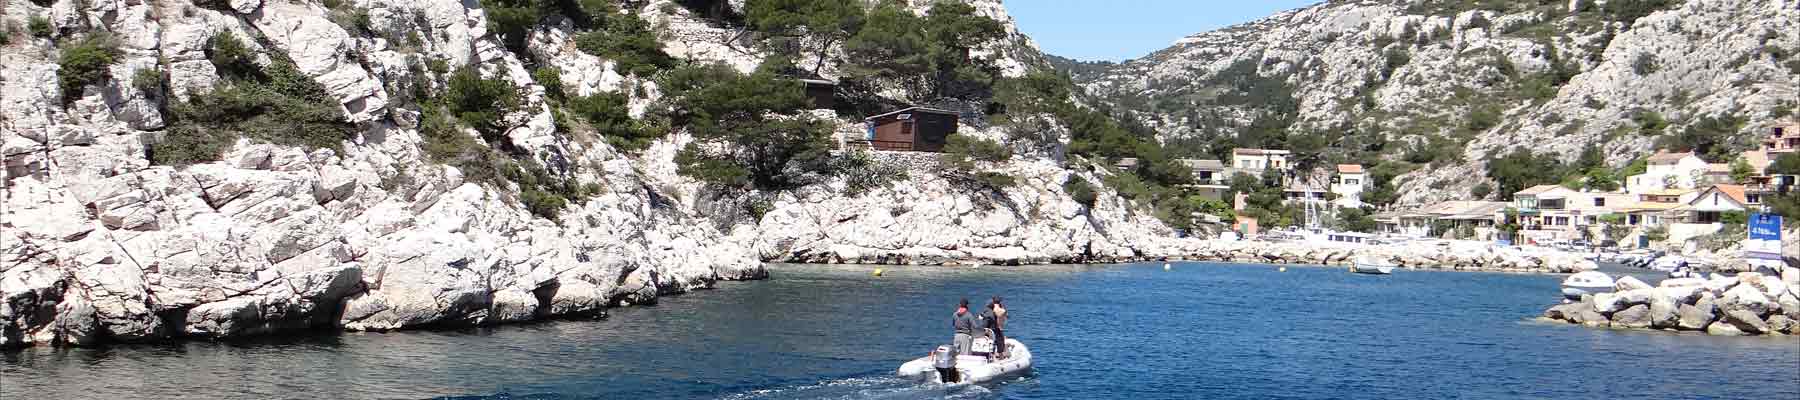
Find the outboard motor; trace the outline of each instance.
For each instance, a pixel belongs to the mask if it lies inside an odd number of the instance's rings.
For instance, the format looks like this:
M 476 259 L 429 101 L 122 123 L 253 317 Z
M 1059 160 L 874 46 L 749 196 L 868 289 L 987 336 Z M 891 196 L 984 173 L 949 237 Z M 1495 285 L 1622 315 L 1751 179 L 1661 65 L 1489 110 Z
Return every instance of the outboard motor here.
M 960 380 L 955 365 L 957 355 L 954 352 L 950 345 L 940 345 L 933 353 L 934 367 L 938 372 L 942 383 L 954 383 Z

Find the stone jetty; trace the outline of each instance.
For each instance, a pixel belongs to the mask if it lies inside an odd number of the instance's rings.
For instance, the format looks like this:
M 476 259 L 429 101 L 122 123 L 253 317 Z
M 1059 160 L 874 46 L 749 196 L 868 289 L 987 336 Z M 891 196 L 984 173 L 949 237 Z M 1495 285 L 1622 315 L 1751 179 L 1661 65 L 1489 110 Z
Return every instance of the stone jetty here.
M 1708 279 L 1694 278 L 1666 279 L 1654 287 L 1630 276 L 1617 279 L 1613 292 L 1582 296 L 1581 300 L 1552 306 L 1544 312 L 1543 318 L 1591 327 L 1703 332 L 1713 335 L 1737 336 L 1752 335 L 1787 335 L 1800 334 L 1800 269 L 1786 267 L 1785 278 L 1754 272 L 1744 272 L 1731 277 L 1715 275 Z

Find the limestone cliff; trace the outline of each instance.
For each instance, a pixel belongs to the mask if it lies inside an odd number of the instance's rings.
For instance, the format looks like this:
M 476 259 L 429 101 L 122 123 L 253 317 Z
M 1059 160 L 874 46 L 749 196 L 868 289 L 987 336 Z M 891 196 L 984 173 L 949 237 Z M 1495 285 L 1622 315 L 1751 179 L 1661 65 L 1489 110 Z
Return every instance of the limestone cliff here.
M 58 0 L 4 2 L 6 44 L 0 48 L 0 155 L 4 156 L 0 209 L 0 347 L 238 336 L 320 327 L 365 330 L 492 324 L 561 316 L 595 316 L 614 306 L 653 302 L 657 296 L 708 287 L 719 280 L 764 278 L 763 260 L 922 262 L 1035 262 L 1133 259 L 1168 253 L 1170 230 L 1105 190 L 1093 209 L 1077 204 L 1061 188 L 1066 176 L 1093 172 L 1066 170 L 1054 148 L 992 167 L 1016 174 L 1021 184 L 1000 191 L 967 189 L 927 165 L 895 184 L 857 196 L 839 195 L 842 179 L 776 198 L 760 222 L 714 204 L 717 194 L 674 172 L 673 153 L 687 138 L 678 131 L 635 154 L 561 132 L 545 91 L 521 60 L 529 57 L 561 72 L 561 85 L 569 94 L 625 93 L 635 117 L 662 96 L 655 83 L 622 70 L 618 63 L 579 51 L 568 23 L 533 27 L 518 53 L 489 31 L 494 14 L 475 1 Z M 217 161 L 184 166 L 153 165 L 147 146 L 170 134 L 176 121 L 165 106 L 211 90 L 225 82 L 207 43 L 226 31 L 242 39 L 260 66 L 284 61 L 319 85 L 353 127 L 350 140 L 313 149 L 238 137 Z M 546 173 L 580 186 L 585 195 L 545 216 L 525 204 L 522 184 L 479 182 L 467 171 L 427 157 L 416 88 L 442 88 L 445 71 L 469 67 L 525 90 L 520 111 L 498 117 L 507 126 L 498 143 L 545 167 Z M 698 20 L 690 10 L 660 0 L 627 3 L 654 26 L 665 50 L 678 58 L 752 69 L 763 57 L 731 30 Z M 1042 55 L 1015 29 L 998 1 L 975 0 L 978 11 L 1006 23 L 1006 39 L 979 49 L 1012 77 L 1043 66 Z M 104 33 L 116 41 L 118 53 L 98 71 L 79 71 L 65 60 L 82 37 Z M 972 125 L 967 134 L 1004 139 L 1000 129 Z

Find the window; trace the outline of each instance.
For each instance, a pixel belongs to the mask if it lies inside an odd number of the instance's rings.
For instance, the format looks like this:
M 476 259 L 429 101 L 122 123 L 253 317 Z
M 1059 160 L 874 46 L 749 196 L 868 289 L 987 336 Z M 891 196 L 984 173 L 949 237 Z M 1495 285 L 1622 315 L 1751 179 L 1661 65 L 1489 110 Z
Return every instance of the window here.
M 1761 194 L 1747 194 L 1746 199 L 1748 204 L 1761 204 Z
M 1606 202 L 1604 197 L 1596 197 L 1592 200 L 1595 207 L 1606 207 Z
M 1360 184 L 1358 179 L 1349 179 L 1345 181 L 1345 184 L 1354 186 Z

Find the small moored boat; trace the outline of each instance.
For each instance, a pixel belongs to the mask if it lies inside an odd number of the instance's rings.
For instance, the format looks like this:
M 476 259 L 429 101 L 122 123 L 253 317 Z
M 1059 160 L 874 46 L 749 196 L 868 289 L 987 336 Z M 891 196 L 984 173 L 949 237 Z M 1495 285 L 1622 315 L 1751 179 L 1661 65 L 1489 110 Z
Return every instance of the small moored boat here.
M 1381 260 L 1368 257 L 1363 257 L 1353 260 L 1351 272 L 1366 274 L 1376 274 L 1381 275 L 1390 274 L 1398 267 L 1391 263 Z
M 992 340 L 985 337 L 975 338 L 971 354 L 955 356 L 954 367 L 959 376 L 957 380 L 945 384 L 956 385 L 987 382 L 1006 377 L 1022 375 L 1032 368 L 1032 355 L 1025 345 L 1015 339 L 1006 338 L 1006 358 L 990 360 L 988 355 L 992 348 Z M 897 371 L 897 376 L 937 382 L 943 381 L 936 368 L 936 352 L 933 354 L 906 362 Z
M 1615 281 L 1607 274 L 1596 271 L 1584 271 L 1570 276 L 1563 281 L 1561 286 L 1564 296 L 1571 299 L 1578 299 L 1583 295 L 1613 292 Z

